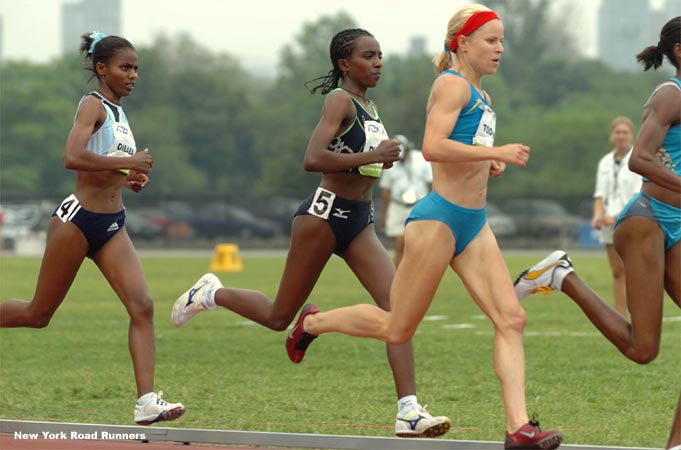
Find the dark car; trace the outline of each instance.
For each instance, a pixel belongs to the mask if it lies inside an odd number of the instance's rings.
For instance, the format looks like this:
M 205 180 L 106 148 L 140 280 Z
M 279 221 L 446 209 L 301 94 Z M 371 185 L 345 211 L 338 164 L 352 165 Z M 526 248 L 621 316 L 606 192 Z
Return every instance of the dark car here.
M 496 205 L 488 201 L 486 204 L 487 218 L 489 224 L 496 237 L 509 237 L 515 235 L 517 231 L 517 227 L 515 221 L 510 216 L 505 213 Z
M 135 209 L 126 208 L 126 212 L 125 227 L 132 238 L 153 239 L 163 236 L 164 232 L 164 228 L 159 224 L 152 220 L 141 212 Z
M 253 203 L 249 210 L 256 215 L 273 221 L 279 224 L 286 235 L 290 235 L 292 222 L 295 214 L 303 200 L 280 196 L 272 196 L 274 197 L 258 198 L 253 200 Z
M 185 217 L 185 221 L 191 228 L 197 237 L 211 238 L 222 237 L 236 237 L 244 239 L 253 238 L 267 239 L 282 236 L 282 229 L 277 223 L 268 219 L 255 216 L 247 210 L 233 205 L 218 203 L 204 206 Z
M 503 204 L 504 211 L 515 221 L 518 235 L 540 238 L 561 237 L 573 239 L 577 237 L 582 220 L 576 215 L 569 213 L 558 201 L 546 199 L 512 199 Z

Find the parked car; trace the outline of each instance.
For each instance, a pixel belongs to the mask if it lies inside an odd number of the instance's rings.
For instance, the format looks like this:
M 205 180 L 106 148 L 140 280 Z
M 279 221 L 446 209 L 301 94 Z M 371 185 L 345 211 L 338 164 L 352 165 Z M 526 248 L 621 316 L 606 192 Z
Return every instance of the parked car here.
M 569 213 L 558 201 L 546 199 L 511 199 L 504 204 L 504 210 L 515 222 L 518 235 L 541 238 L 556 237 L 561 237 L 573 239 L 577 237 L 582 219 L 577 215 Z
M 164 229 L 157 223 L 147 217 L 140 211 L 134 209 L 126 208 L 126 212 L 125 227 L 129 234 L 132 238 L 153 239 L 162 236 L 164 233 Z
M 249 209 L 253 214 L 273 221 L 279 224 L 279 225 L 286 235 L 290 235 L 292 222 L 295 214 L 303 200 L 280 196 L 269 197 L 254 199 L 252 205 Z
M 516 234 L 517 228 L 516 224 L 513 218 L 506 214 L 495 204 L 488 201 L 486 204 L 487 215 L 487 219 L 491 229 L 497 237 L 509 237 Z
M 281 227 L 274 221 L 256 216 L 247 210 L 233 205 L 221 203 L 213 203 L 202 207 L 185 218 L 186 222 L 191 228 L 197 237 L 214 238 L 219 237 L 258 238 L 267 239 L 283 235 Z
M 3 206 L 3 225 L 2 229 L 4 237 L 12 239 L 18 236 L 24 236 L 33 233 L 47 230 L 49 221 L 54 210 L 54 205 L 48 202 L 30 202 L 21 204 L 7 204 Z

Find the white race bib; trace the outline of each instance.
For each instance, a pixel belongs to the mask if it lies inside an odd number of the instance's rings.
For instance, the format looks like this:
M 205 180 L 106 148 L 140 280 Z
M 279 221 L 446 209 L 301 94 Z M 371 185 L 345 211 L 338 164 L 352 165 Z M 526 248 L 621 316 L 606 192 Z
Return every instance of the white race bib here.
M 494 143 L 496 120 L 496 114 L 491 108 L 483 103 L 480 107 L 484 110 L 474 137 L 473 138 L 473 145 L 492 147 Z
M 78 200 L 73 193 L 65 199 L 63 201 L 57 209 L 55 213 L 57 217 L 65 223 L 71 220 L 81 208 L 80 204 Z
M 114 122 L 112 126 L 114 137 L 114 142 L 108 151 L 107 156 L 122 157 L 130 157 L 136 153 L 136 144 L 131 129 L 126 123 L 120 122 Z
M 332 209 L 336 194 L 321 187 L 318 187 L 313 198 L 312 203 L 307 212 L 312 215 L 319 217 L 325 220 L 328 220 L 329 214 Z
M 364 123 L 364 130 L 366 139 L 362 152 L 369 152 L 373 151 L 377 148 L 381 141 L 388 139 L 388 135 L 382 123 L 377 121 L 367 120 Z M 359 167 L 359 174 L 366 176 L 375 177 L 377 178 L 381 176 L 383 165 L 383 163 L 372 163 Z

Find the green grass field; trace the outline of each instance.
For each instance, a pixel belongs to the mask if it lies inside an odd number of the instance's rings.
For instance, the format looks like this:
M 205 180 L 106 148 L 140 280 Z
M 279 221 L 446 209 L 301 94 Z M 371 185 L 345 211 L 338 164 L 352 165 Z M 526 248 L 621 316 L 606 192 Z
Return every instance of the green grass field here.
M 224 309 L 204 314 L 179 330 L 169 320 L 174 299 L 209 268 L 210 257 L 147 257 L 142 259 L 156 307 L 157 365 L 156 385 L 169 401 L 182 401 L 189 410 L 180 421 L 163 426 L 233 430 L 391 436 L 396 410 L 394 389 L 382 342 L 329 334 L 314 342 L 300 366 L 289 362 L 284 348 L 285 334 L 265 330 Z M 666 298 L 662 345 L 658 359 L 644 367 L 628 361 L 594 329 L 576 306 L 560 292 L 547 297 L 535 296 L 522 302 L 528 313 L 525 342 L 527 365 L 527 401 L 530 414 L 538 411 L 543 426 L 562 429 L 565 443 L 620 446 L 664 447 L 681 382 L 681 315 L 672 301 Z M 0 331 L 0 418 L 131 425 L 136 390 L 127 348 L 127 314 L 93 263 L 86 261 L 70 293 L 46 330 L 4 329 Z M 453 424 L 448 439 L 502 441 L 506 428 L 499 387 L 492 368 L 492 326 L 472 302 L 455 274 L 448 272 L 426 317 L 414 339 L 419 400 L 434 414 L 449 415 Z M 309 300 L 323 309 L 371 301 L 341 259 L 332 259 Z M 225 285 L 258 289 L 271 296 L 276 292 L 284 262 L 283 257 L 244 257 L 244 272 L 219 274 Z M 39 266 L 39 258 L 0 257 L 0 299 L 31 298 Z M 611 300 L 610 276 L 605 254 L 572 256 L 577 270 L 598 291 Z M 514 275 L 544 255 L 512 255 L 506 259 Z

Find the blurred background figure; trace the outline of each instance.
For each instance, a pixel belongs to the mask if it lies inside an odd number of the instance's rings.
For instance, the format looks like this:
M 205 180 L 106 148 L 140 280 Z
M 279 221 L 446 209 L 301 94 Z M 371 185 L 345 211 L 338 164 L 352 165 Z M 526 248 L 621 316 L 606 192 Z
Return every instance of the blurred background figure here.
M 400 142 L 400 159 L 388 170 L 384 171 L 379 184 L 381 191 L 381 209 L 380 226 L 384 231 L 386 235 L 394 240 L 394 263 L 397 268 L 403 256 L 405 222 L 414 204 L 420 199 L 427 195 L 432 186 L 432 170 L 430 164 L 423 157 L 421 151 L 414 149 L 412 144 L 404 135 L 397 135 L 393 137 Z
M 628 165 L 632 150 L 634 134 L 634 127 L 632 122 L 628 117 L 618 116 L 611 122 L 609 141 L 614 148 L 600 159 L 597 167 L 592 226 L 600 231 L 599 240 L 605 246 L 613 277 L 613 285 L 616 310 L 625 317 L 628 315 L 625 290 L 625 278 L 623 265 L 619 255 L 616 251 L 613 242 L 614 224 L 619 214 L 631 198 L 641 189 L 642 179 L 640 175 L 629 170 Z

